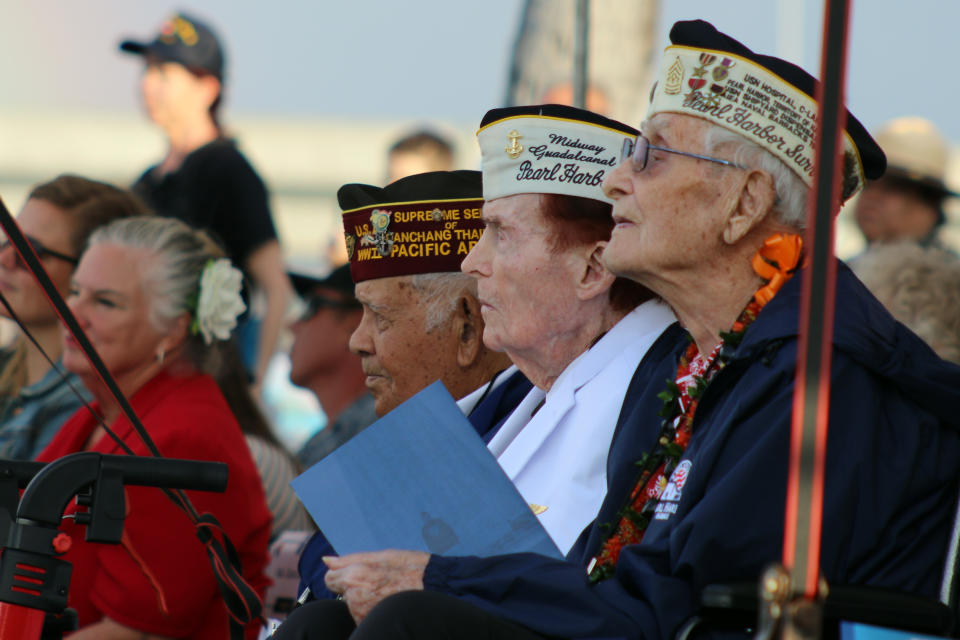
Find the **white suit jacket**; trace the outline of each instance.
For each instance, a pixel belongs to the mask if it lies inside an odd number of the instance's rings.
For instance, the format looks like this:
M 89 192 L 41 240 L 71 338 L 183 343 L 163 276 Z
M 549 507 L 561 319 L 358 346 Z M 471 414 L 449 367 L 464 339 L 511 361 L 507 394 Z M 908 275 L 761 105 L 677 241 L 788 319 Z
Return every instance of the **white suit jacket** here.
M 521 494 L 539 514 L 539 519 L 560 550 L 565 555 L 587 524 L 595 518 L 606 492 L 606 461 L 613 434 L 630 380 L 647 350 L 675 319 L 673 312 L 658 299 L 640 305 L 606 333 L 597 343 L 570 363 L 547 392 L 535 387 L 507 419 L 488 446 Z

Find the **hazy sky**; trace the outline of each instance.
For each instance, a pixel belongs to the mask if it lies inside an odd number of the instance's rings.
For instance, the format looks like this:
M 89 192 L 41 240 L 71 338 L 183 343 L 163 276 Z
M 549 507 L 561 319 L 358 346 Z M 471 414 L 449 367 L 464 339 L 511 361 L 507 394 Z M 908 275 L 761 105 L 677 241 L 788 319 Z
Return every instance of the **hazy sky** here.
M 5 0 L 0 32 L 1 107 L 41 109 L 101 108 L 128 110 L 138 109 L 136 85 L 140 70 L 136 61 L 115 50 L 121 36 L 152 36 L 164 16 L 176 9 L 191 10 L 217 24 L 231 54 L 228 112 L 351 116 L 441 118 L 472 122 L 502 101 L 510 48 L 516 36 L 522 0 L 360 0 L 331 2 L 327 0 L 198 0 L 176 4 L 123 0 Z M 960 19 L 960 2 L 949 0 L 859 0 L 854 2 L 848 83 L 850 109 L 871 129 L 891 117 L 912 113 L 932 118 L 953 141 L 960 141 L 960 123 L 953 117 L 956 101 L 950 51 Z M 663 0 L 660 13 L 660 47 L 665 43 L 669 24 L 680 18 L 704 17 L 758 51 L 787 51 L 809 70 L 818 72 L 821 1 L 731 0 Z M 789 7 L 788 28 L 778 30 L 777 6 Z M 592 0 L 602 7 L 608 0 Z

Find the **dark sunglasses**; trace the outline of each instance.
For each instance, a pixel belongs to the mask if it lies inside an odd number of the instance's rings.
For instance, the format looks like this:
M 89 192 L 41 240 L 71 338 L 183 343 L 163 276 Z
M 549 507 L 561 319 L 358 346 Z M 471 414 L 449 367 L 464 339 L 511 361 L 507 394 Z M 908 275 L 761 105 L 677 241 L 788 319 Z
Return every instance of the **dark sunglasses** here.
M 360 303 L 352 299 L 340 300 L 336 299 L 320 294 L 315 294 L 304 297 L 305 309 L 298 319 L 301 321 L 308 320 L 324 309 L 339 309 L 344 310 L 361 309 Z
M 79 258 L 71 256 L 65 254 L 48 248 L 36 239 L 25 235 L 25 238 L 41 261 L 48 256 L 59 259 L 74 265 L 78 264 Z M 15 266 L 20 269 L 28 269 L 25 263 L 18 253 L 14 250 L 15 262 Z M 8 238 L 3 238 L 0 242 L 0 252 L 6 249 L 11 244 Z
M 712 162 L 726 166 L 743 169 L 747 168 L 734 162 L 709 156 L 667 148 L 650 144 L 647 138 L 643 134 L 639 134 L 635 140 L 625 139 L 622 147 L 620 160 L 621 164 L 629 157 L 632 161 L 634 171 L 639 172 L 644 170 L 648 164 L 649 152 L 652 149 Z

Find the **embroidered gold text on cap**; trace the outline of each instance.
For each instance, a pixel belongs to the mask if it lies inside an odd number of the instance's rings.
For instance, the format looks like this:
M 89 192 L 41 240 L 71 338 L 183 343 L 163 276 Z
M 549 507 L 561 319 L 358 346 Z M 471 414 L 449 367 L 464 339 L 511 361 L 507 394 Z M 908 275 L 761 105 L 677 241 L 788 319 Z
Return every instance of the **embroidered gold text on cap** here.
M 662 112 L 682 113 L 702 118 L 739 134 L 768 150 L 781 160 L 810 187 L 814 170 L 814 138 L 817 128 L 818 107 L 815 100 L 766 68 L 750 60 L 727 52 L 706 50 L 677 45 L 668 47 L 661 66 L 662 90 L 655 91 L 646 118 Z M 854 159 L 858 182 L 861 187 L 864 181 L 862 162 L 857 149 L 848 133 L 844 132 L 845 154 Z
M 529 505 L 534 515 L 539 515 L 545 512 L 549 507 L 541 505 L 530 503 Z

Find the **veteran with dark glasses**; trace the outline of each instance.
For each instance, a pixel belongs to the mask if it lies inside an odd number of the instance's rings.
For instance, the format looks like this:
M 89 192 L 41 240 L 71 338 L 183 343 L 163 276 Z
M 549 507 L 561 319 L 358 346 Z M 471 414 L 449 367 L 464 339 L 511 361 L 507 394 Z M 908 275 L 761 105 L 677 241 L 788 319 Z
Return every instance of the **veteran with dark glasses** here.
M 15 317 L 36 341 L 39 348 L 30 343 L 22 333 L 0 355 L 0 458 L 31 459 L 44 448 L 59 427 L 81 405 L 81 399 L 43 356 L 41 349 L 55 361 L 59 359 L 61 351 L 59 323 L 52 306 L 5 235 L 0 241 L 0 290 L 4 303 L 0 305 L 0 317 Z M 35 186 L 16 219 L 45 270 L 62 295 L 67 295 L 70 280 L 89 235 L 97 227 L 119 217 L 143 213 L 143 207 L 134 196 L 114 186 L 73 175 L 61 175 L 53 180 Z M 74 380 L 74 389 L 83 390 L 83 386 Z

